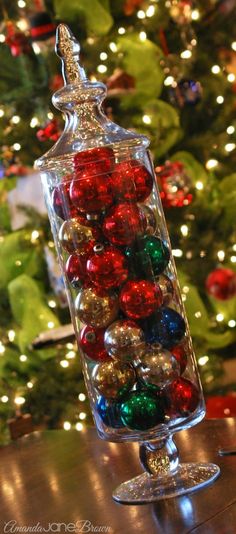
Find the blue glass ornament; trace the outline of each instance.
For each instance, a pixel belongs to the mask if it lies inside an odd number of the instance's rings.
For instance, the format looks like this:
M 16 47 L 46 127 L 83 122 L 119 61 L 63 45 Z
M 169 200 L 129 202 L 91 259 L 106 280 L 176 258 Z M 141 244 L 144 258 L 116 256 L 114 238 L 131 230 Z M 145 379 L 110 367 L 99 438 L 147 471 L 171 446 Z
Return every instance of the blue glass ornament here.
M 104 396 L 100 396 L 96 404 L 96 409 L 98 413 L 104 424 L 110 427 L 115 428 L 120 428 L 124 426 L 121 420 L 120 415 L 120 404 L 118 403 L 107 400 Z
M 178 83 L 176 87 L 170 89 L 170 98 L 172 102 L 180 107 L 184 107 L 184 105 L 194 106 L 201 100 L 202 94 L 202 88 L 201 84 L 197 81 L 183 78 Z
M 183 337 L 185 333 L 186 328 L 185 321 L 179 313 L 172 309 L 168 307 L 161 307 L 150 319 L 146 324 L 142 324 L 145 333 L 146 341 L 151 344 L 155 343 L 159 343 L 165 348 L 170 349 L 180 342 Z

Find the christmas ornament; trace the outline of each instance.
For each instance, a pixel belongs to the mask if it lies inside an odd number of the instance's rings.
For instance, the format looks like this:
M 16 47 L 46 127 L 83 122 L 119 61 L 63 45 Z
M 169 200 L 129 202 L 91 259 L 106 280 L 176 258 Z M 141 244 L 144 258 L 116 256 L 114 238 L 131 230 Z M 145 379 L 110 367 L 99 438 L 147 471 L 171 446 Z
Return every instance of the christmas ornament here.
M 94 254 L 91 254 L 87 262 L 87 272 L 89 277 L 94 284 L 100 287 L 107 289 L 120 286 L 127 278 L 128 274 L 127 264 L 125 256 L 117 249 L 111 246 L 105 247 L 100 244 L 94 246 Z
M 120 68 L 116 68 L 113 73 L 108 79 L 107 77 L 106 83 L 108 91 L 108 96 L 113 96 L 133 91 L 135 87 L 135 81 L 134 77 L 130 75 L 121 69 Z
M 105 174 L 111 173 L 112 169 L 113 170 L 115 159 L 114 153 L 112 149 L 108 147 L 98 147 L 77 153 L 74 157 L 74 166 L 79 178 L 80 176 L 80 171 L 87 170 L 93 175 L 106 173 Z
M 191 413 L 195 411 L 199 403 L 199 391 L 195 384 L 187 379 L 180 377 L 169 385 L 166 389 L 166 394 L 169 400 L 170 404 L 170 412 L 174 413 L 178 416 L 182 417 L 187 416 Z
M 98 413 L 104 424 L 110 427 L 115 428 L 120 428 L 124 426 L 121 420 L 120 415 L 120 404 L 116 402 L 108 400 L 104 397 L 100 396 L 96 404 L 96 409 Z
M 157 223 L 154 212 L 153 211 L 150 207 L 144 204 L 140 204 L 140 209 L 143 221 L 143 223 L 144 233 L 152 235 L 155 234 L 157 227 Z
M 180 367 L 180 374 L 183 374 L 186 368 L 188 359 L 187 352 L 187 347 L 185 343 L 182 343 L 182 344 L 174 346 L 171 350 L 171 353 L 175 358 L 178 362 Z
M 219 300 L 227 300 L 234 297 L 236 294 L 236 273 L 230 269 L 222 268 L 217 268 L 209 274 L 206 280 L 206 287 L 208 294 Z
M 193 80 L 184 78 L 179 81 L 175 87 L 171 87 L 169 91 L 170 95 L 170 99 L 173 104 L 181 108 L 186 105 L 190 106 L 194 106 L 201 100 L 202 96 L 202 87 L 200 82 Z
M 132 15 L 136 9 L 137 10 L 143 3 L 143 0 L 125 0 L 124 7 L 123 5 L 124 13 L 127 17 L 128 16 Z
M 50 38 L 55 36 L 56 27 L 51 18 L 48 12 L 37 12 L 29 18 L 30 22 L 30 35 L 33 42 L 41 41 L 45 41 Z
M 182 339 L 185 333 L 185 328 L 186 328 L 184 320 L 179 313 L 172 309 L 168 307 L 161 307 L 155 314 L 153 318 L 151 318 L 146 335 L 146 341 L 149 343 L 160 343 L 164 348 L 171 349 Z
M 5 43 L 9 46 L 11 53 L 13 57 L 16 57 L 22 54 L 29 54 L 33 51 L 32 50 L 28 37 L 21 31 L 19 31 L 11 21 L 7 21 L 6 26 L 6 34 Z
M 138 280 L 136 281 L 128 281 L 123 287 L 120 293 L 120 306 L 122 310 L 126 315 L 132 319 L 138 319 L 142 318 L 147 317 L 153 313 L 157 307 L 160 307 L 162 299 L 161 292 L 158 286 L 153 283 L 146 280 Z
M 71 254 L 74 253 L 85 255 L 92 252 L 94 247 L 96 243 L 96 240 L 100 238 L 100 233 L 98 228 L 90 226 L 83 226 L 77 218 L 73 218 L 64 222 L 61 226 L 59 232 L 59 239 L 64 249 Z
M 192 185 L 189 177 L 186 172 L 182 163 L 177 161 L 173 162 L 168 161 L 162 166 L 156 167 L 155 170 L 158 182 L 159 182 L 161 190 L 160 194 L 162 202 L 164 208 L 169 208 L 174 207 L 181 208 L 188 205 L 192 202 L 193 196 L 191 192 Z
M 82 169 L 81 173 L 71 182 L 70 189 L 70 197 L 73 204 L 81 211 L 87 213 L 100 212 L 100 210 L 104 210 L 109 208 L 113 201 L 110 175 L 106 174 L 92 174 L 90 169 Z
M 167 235 L 161 204 L 147 150 L 148 138 L 118 127 L 101 112 L 101 104 L 106 92 L 102 83 L 89 81 L 79 62 L 80 46 L 66 25 L 60 24 L 57 33 L 56 50 L 62 62 L 64 86 L 53 98 L 54 103 L 67 117 L 67 125 L 60 139 L 49 152 L 36 163 L 40 170 L 48 203 L 52 192 L 52 183 L 60 186 L 67 181 L 65 174 L 73 177 L 70 187 L 70 199 L 74 206 L 84 213 L 92 233 L 89 243 L 102 245 L 105 252 L 114 245 L 122 255 L 126 255 L 129 265 L 129 278 L 114 290 L 104 289 L 101 264 L 97 265 L 92 277 L 100 286 L 86 280 L 76 296 L 71 284 L 67 284 L 73 323 L 79 343 L 85 345 L 81 355 L 95 420 L 100 436 L 106 440 L 119 441 L 139 441 L 151 445 L 158 441 L 159 449 L 154 461 L 166 467 L 166 477 L 150 477 L 149 472 L 121 485 L 112 495 L 119 502 L 146 502 L 172 495 L 179 495 L 181 478 L 181 494 L 203 486 L 217 477 L 220 469 L 212 464 L 187 464 L 178 466 L 178 452 L 169 436 L 177 429 L 193 426 L 203 417 L 203 395 L 189 380 L 178 378 L 167 384 L 169 375 L 164 367 L 168 362 L 170 374 L 178 364 L 172 353 L 172 349 L 185 340 L 189 358 L 185 376 L 193 376 L 193 382 L 198 383 L 197 365 L 192 355 L 188 330 L 185 335 L 185 319 L 174 309 L 162 305 L 163 295 L 155 278 L 163 274 L 171 279 L 173 286 L 177 288 L 174 263 L 165 242 L 159 237 Z M 160 374 L 166 372 L 163 389 L 136 376 L 144 354 L 136 356 L 144 337 L 139 329 L 143 330 L 147 344 L 159 343 L 162 361 Z M 125 200 L 132 192 L 121 177 L 112 185 L 118 164 L 127 162 L 129 168 L 131 160 L 132 177 L 136 189 L 157 218 L 158 236 L 147 233 L 148 224 L 137 198 Z M 63 249 L 63 232 L 59 239 L 58 218 L 54 210 L 49 209 L 50 216 L 61 264 L 66 262 L 66 255 Z M 86 328 L 93 327 L 97 341 L 94 350 L 90 352 L 89 334 L 80 338 L 81 321 Z M 104 338 L 109 345 L 109 351 L 117 349 L 116 356 L 109 354 L 110 359 L 102 361 L 91 358 L 86 351 L 99 358 L 106 348 Z M 109 326 L 118 321 L 126 324 L 125 337 L 120 338 L 121 330 Z M 104 407 L 106 416 L 110 407 L 114 417 L 111 427 L 103 421 Z M 182 311 L 180 294 L 177 290 L 171 305 Z M 81 244 L 84 256 L 87 236 L 83 230 Z M 86 268 L 91 257 L 96 256 L 96 251 L 89 249 Z M 127 321 L 138 323 L 137 327 L 127 328 Z M 93 232 L 95 227 L 100 232 L 100 240 Z M 131 350 L 134 354 L 131 363 L 123 360 L 129 359 Z M 100 400 L 100 395 L 109 402 L 109 406 Z M 148 175 L 152 175 L 152 192 Z M 145 354 L 153 349 L 146 346 Z M 127 247 L 132 251 L 129 257 Z M 151 222 L 151 232 L 155 224 Z M 119 426 L 120 418 L 124 426 Z M 88 227 L 77 221 L 80 226 Z
M 180 25 L 189 24 L 192 22 L 192 0 L 170 0 L 169 5 L 170 5 L 169 9 L 171 18 L 178 24 Z
M 171 280 L 167 275 L 161 274 L 155 278 L 155 282 L 157 283 L 159 288 L 161 289 L 162 297 L 162 305 L 168 306 L 167 305 L 172 301 L 174 293 L 174 289 L 173 284 Z
M 137 374 L 139 379 L 144 382 L 148 384 L 153 384 L 161 388 L 162 387 L 167 385 L 178 377 L 180 373 L 180 367 L 177 361 L 169 351 L 161 348 L 159 344 L 153 344 L 145 354 L 141 358 L 141 362 L 137 369 Z
M 65 267 L 65 271 L 68 279 L 71 284 L 74 288 L 81 288 L 82 284 L 89 281 L 88 278 L 86 268 L 87 258 L 88 257 L 75 254 L 73 254 L 68 257 Z
M 208 419 L 215 418 L 236 417 L 236 396 L 234 391 L 233 393 L 225 395 L 213 395 L 209 396 L 206 400 L 206 415 Z
M 167 266 L 169 262 L 170 256 L 169 250 L 163 241 L 157 237 L 151 235 L 147 235 L 139 239 L 135 242 L 133 246 L 126 249 L 125 253 L 129 261 L 131 270 L 136 272 L 141 276 L 151 278 L 155 275 L 162 273 Z
M 59 127 L 58 121 L 55 119 L 51 119 L 53 120 L 48 121 L 44 126 L 37 131 L 36 135 L 39 141 L 43 142 L 49 140 L 53 141 L 57 141 L 61 135 L 61 131 Z
M 81 348 L 87 356 L 96 361 L 102 361 L 110 359 L 109 355 L 105 348 L 104 343 L 104 334 L 105 330 L 92 327 L 93 326 L 86 326 L 80 331 L 79 342 Z
M 97 288 L 86 288 L 81 290 L 77 297 L 75 301 L 75 306 L 78 318 L 83 322 L 87 324 L 98 328 L 102 328 L 107 326 L 117 317 L 118 313 L 119 306 L 118 302 L 118 298 L 116 294 L 110 294 L 102 292 Z
M 142 215 L 139 208 L 134 204 L 130 204 L 124 202 L 117 205 L 112 208 L 107 215 L 104 220 L 103 226 L 103 230 L 104 234 L 111 243 L 115 245 L 128 245 L 132 243 L 138 234 L 141 234 L 143 230 L 143 226 Z
M 55 74 L 52 78 L 49 86 L 50 90 L 55 92 L 61 88 L 62 88 L 63 84 L 63 79 L 61 75 L 59 74 Z
M 60 218 L 64 220 L 74 218 L 78 215 L 78 211 L 72 204 L 69 196 L 69 192 L 70 182 L 66 182 L 66 183 L 59 187 L 55 187 L 52 193 L 52 202 L 53 208 L 55 212 Z
M 110 354 L 109 355 L 123 361 L 127 361 L 127 362 L 139 359 L 144 352 L 146 347 L 145 341 L 144 334 L 141 328 L 134 321 L 128 320 L 122 320 L 112 323 L 105 332 L 104 341 L 107 352 Z
M 113 361 L 104 362 L 96 365 L 92 372 L 92 378 L 93 384 L 96 390 L 102 395 L 106 398 L 116 398 L 123 393 L 124 389 L 126 390 L 131 389 L 135 382 L 136 378 L 135 372 L 132 366 L 126 363 L 118 361 L 112 360 Z
M 123 423 L 131 429 L 144 431 L 152 428 L 163 422 L 165 417 L 162 405 L 158 397 L 149 391 L 135 391 L 130 393 L 128 397 L 124 401 L 121 405 L 120 409 L 121 419 Z
M 115 167 L 112 176 L 112 185 L 115 199 L 125 200 L 130 201 L 134 200 L 137 202 L 143 202 L 151 193 L 153 184 L 153 180 L 151 175 L 144 165 L 135 160 L 131 160 L 118 163 Z

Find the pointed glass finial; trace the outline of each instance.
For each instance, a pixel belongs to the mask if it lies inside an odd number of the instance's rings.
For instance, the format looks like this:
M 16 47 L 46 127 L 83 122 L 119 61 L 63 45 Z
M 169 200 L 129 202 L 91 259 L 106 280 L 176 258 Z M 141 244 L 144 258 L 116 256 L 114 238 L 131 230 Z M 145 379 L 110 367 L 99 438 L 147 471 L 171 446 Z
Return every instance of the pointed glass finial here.
M 55 50 L 57 54 L 61 59 L 62 63 L 62 74 L 64 79 L 65 85 L 70 84 L 79 83 L 86 80 L 86 75 L 84 70 L 79 64 L 80 45 L 71 31 L 69 27 L 65 24 L 60 24 L 58 25 L 56 33 L 56 43 Z

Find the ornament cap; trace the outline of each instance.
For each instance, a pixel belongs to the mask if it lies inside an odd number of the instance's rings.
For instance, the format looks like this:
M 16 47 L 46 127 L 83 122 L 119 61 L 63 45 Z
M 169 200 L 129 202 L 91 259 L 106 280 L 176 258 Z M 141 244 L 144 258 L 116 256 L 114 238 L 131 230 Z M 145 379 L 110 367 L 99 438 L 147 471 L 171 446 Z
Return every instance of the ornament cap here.
M 62 74 L 64 79 L 65 85 L 69 84 L 78 83 L 83 81 L 87 79 L 84 69 L 80 65 L 79 63 L 80 45 L 71 31 L 69 27 L 66 24 L 62 23 L 58 25 L 56 32 L 56 41 L 55 50 L 57 55 L 61 58 L 62 64 Z

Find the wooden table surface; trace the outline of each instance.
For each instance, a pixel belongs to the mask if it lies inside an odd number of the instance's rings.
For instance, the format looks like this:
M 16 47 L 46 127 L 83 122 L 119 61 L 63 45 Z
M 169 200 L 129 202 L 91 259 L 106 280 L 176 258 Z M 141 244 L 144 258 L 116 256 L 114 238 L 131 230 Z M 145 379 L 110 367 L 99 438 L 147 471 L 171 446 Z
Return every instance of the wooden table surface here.
M 81 432 L 73 431 L 56 431 L 36 432 L 19 440 L 0 450 L 0 533 L 17 532 L 16 527 L 32 526 L 44 527 L 49 532 L 107 532 L 111 534 L 160 534 L 184 534 L 190 532 L 196 534 L 236 534 L 236 456 L 220 457 L 217 452 L 219 447 L 236 445 L 236 419 L 229 418 L 218 420 L 206 420 L 190 430 L 183 431 L 176 435 L 176 442 L 179 448 L 181 459 L 185 461 L 213 461 L 221 467 L 221 476 L 211 485 L 193 494 L 146 505 L 121 505 L 114 502 L 111 497 L 112 491 L 118 484 L 142 472 L 138 458 L 138 444 L 106 443 L 97 437 L 96 431 L 92 428 Z

